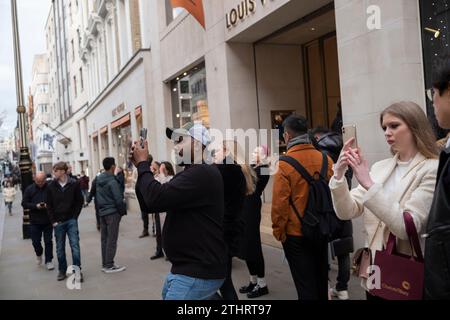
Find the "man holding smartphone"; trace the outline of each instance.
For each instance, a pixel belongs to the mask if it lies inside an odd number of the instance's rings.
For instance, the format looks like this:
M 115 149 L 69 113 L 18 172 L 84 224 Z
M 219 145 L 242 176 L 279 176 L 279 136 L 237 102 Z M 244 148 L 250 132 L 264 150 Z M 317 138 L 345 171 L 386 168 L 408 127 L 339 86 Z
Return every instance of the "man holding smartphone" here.
M 41 241 L 44 237 L 45 253 L 45 263 L 48 270 L 54 270 L 53 257 L 53 243 L 52 239 L 53 233 L 53 228 L 50 222 L 48 215 L 46 202 L 47 194 L 46 174 L 43 172 L 38 172 L 34 179 L 35 183 L 26 188 L 22 202 L 23 208 L 30 210 L 31 233 L 32 243 L 37 257 L 36 261 L 39 266 L 41 265 L 43 261 L 42 256 L 44 252 Z
M 169 261 L 172 265 L 171 271 L 167 277 L 162 292 L 162 300 L 210 300 L 224 282 L 226 275 L 227 250 L 223 234 L 224 202 L 224 194 L 222 177 L 217 167 L 206 164 L 204 157 L 208 146 L 211 140 L 207 129 L 200 124 L 187 123 L 182 129 L 173 130 L 167 127 L 166 134 L 170 140 L 174 140 L 178 166 L 184 166 L 185 170 L 176 175 L 170 182 L 162 184 L 157 181 L 150 169 L 148 158 L 149 151 L 147 143 L 135 142 L 130 159 L 138 169 L 138 179 L 136 185 L 136 193 L 142 212 L 167 212 L 163 230 L 162 239 L 163 248 Z

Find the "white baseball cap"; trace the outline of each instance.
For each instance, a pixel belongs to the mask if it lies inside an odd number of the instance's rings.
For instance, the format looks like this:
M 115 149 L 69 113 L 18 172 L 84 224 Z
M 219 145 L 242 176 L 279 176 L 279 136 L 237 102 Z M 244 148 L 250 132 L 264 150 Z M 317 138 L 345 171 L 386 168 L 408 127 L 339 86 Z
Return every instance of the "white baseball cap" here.
M 170 139 L 174 141 L 178 140 L 180 136 L 189 136 L 196 140 L 200 142 L 206 147 L 211 143 L 211 138 L 208 129 L 199 122 L 187 122 L 183 127 L 178 129 L 170 128 L 166 128 L 166 136 Z

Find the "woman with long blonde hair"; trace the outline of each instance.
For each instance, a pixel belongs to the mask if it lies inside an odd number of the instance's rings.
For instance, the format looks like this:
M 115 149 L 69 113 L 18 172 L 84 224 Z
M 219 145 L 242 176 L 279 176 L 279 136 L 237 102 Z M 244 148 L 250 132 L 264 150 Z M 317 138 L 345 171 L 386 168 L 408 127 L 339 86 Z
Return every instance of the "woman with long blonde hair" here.
M 390 233 L 397 237 L 397 251 L 408 255 L 412 254 L 403 216 L 403 212 L 410 212 L 418 233 L 424 232 L 432 202 L 435 186 L 438 163 L 435 136 L 424 112 L 418 105 L 412 102 L 399 102 L 388 107 L 380 114 L 380 125 L 384 132 L 386 142 L 390 146 L 393 157 L 377 162 L 369 170 L 369 164 L 361 149 L 352 147 L 353 139 L 347 141 L 335 166 L 334 175 L 330 182 L 330 186 L 334 207 L 339 218 L 343 220 L 348 220 L 363 216 L 367 235 L 366 245 L 372 254 L 372 260 L 368 264 L 373 264 L 376 251 L 381 251 L 386 244 Z M 350 192 L 344 176 L 348 167 L 352 168 L 359 186 Z M 367 300 L 373 300 L 380 299 L 367 292 Z M 367 150 L 369 146 L 361 146 Z M 363 282 L 364 288 L 367 283 Z
M 220 291 L 223 299 L 228 300 L 239 300 L 233 284 L 231 276 L 232 258 L 238 255 L 239 247 L 239 242 L 244 232 L 245 224 L 242 213 L 243 204 L 246 196 L 254 193 L 255 189 L 256 174 L 245 157 L 239 145 L 236 141 L 224 141 L 222 145 L 215 150 L 215 162 L 222 175 L 224 186 L 224 200 L 225 204 L 224 217 L 224 236 L 228 249 L 229 256 L 227 277 Z

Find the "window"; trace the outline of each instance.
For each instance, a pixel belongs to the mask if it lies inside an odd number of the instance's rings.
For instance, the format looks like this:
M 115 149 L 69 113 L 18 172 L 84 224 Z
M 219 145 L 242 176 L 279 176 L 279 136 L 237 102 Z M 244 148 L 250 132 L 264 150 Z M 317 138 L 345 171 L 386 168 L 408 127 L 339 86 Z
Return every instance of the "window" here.
M 419 0 L 421 20 L 423 28 L 429 28 L 422 33 L 423 60 L 423 64 L 425 79 L 425 88 L 431 88 L 432 84 L 433 72 L 437 65 L 441 64 L 442 56 L 450 54 L 450 45 L 448 41 L 450 37 L 450 30 L 449 26 L 450 18 L 450 4 L 448 0 L 442 1 L 433 1 Z M 439 139 L 446 137 L 449 131 L 441 128 L 439 126 L 436 119 L 433 103 L 427 99 L 425 99 L 428 118 L 431 123 L 437 137 Z M 441 31 L 439 35 L 436 39 L 433 29 Z
M 77 29 L 78 46 L 79 47 L 81 46 L 81 42 L 82 42 L 81 38 L 81 34 L 79 29 Z
M 76 98 L 78 94 L 77 89 L 77 79 L 75 75 L 73 78 L 74 87 L 74 91 L 75 97 Z
M 40 84 L 38 85 L 37 86 L 35 95 L 36 94 L 47 94 L 49 91 L 49 85 L 47 84 Z
M 83 71 L 81 66 L 79 70 L 80 74 L 80 78 L 81 92 L 85 91 L 84 90 L 83 74 Z
M 72 57 L 72 61 L 76 60 L 75 59 L 75 49 L 74 40 L 71 40 Z
M 69 14 L 69 20 L 71 26 L 73 24 L 72 9 L 72 5 L 73 4 L 69 3 L 69 8 L 68 6 Z
M 171 82 L 172 104 L 173 122 L 175 127 L 181 127 L 188 122 L 196 121 L 200 121 L 207 127 L 209 127 L 209 115 L 207 99 L 206 71 L 204 62 L 199 65 L 190 71 L 184 73 Z
M 38 107 L 38 112 L 43 113 L 47 113 L 48 111 L 48 104 L 39 104 Z

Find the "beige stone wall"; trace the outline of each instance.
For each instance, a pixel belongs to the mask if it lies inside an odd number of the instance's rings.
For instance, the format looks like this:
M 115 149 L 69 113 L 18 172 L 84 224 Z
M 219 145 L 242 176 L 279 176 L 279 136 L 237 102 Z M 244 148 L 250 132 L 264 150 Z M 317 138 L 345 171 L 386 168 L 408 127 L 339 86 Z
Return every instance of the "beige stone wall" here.
M 131 32 L 133 51 L 134 53 L 142 47 L 141 34 L 141 27 L 139 7 L 139 0 L 129 0 L 130 2 L 130 14 Z

